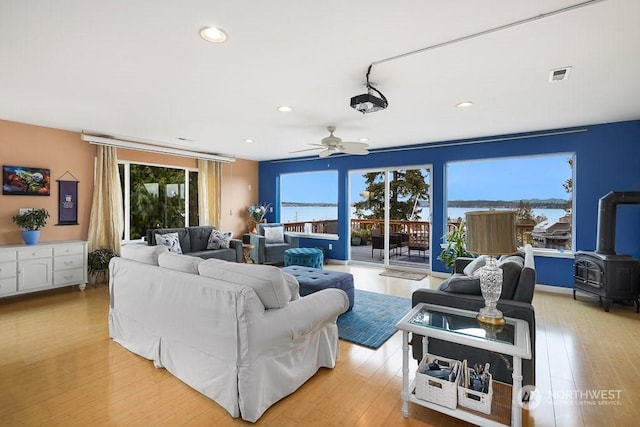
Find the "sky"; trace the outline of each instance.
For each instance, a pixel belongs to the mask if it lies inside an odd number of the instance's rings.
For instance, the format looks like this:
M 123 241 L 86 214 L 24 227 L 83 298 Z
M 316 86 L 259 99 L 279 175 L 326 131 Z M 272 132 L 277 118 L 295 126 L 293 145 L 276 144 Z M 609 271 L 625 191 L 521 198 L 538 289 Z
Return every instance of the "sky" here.
M 447 200 L 514 200 L 538 198 L 542 199 L 551 198 L 569 199 L 569 195 L 565 191 L 562 185 L 573 174 L 567 162 L 569 154 L 520 158 L 498 159 L 456 162 L 447 163 Z M 281 174 L 282 201 L 291 202 L 320 202 L 337 203 L 338 175 L 336 171 L 289 174 Z M 351 202 L 362 200 L 359 195 L 365 188 L 363 172 L 350 173 L 350 188 Z
M 447 167 L 447 200 L 514 200 L 538 198 L 542 199 L 553 198 L 569 199 L 569 195 L 565 191 L 562 185 L 573 174 L 567 162 L 569 155 L 542 156 L 491 160 L 456 162 L 449 163 Z

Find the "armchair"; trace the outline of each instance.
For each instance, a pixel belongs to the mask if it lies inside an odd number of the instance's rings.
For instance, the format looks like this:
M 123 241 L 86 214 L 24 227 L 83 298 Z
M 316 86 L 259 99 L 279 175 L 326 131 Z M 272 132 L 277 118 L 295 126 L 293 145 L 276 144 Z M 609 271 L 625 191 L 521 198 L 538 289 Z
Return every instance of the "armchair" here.
M 384 248 L 384 235 L 381 234 L 380 229 L 375 227 L 371 229 L 372 253 L 372 257 L 373 259 L 375 249 L 379 249 L 381 255 Z M 389 251 L 398 247 L 398 243 L 396 239 L 390 238 L 389 245 Z
M 249 241 L 253 246 L 249 255 L 254 262 L 260 264 L 284 264 L 284 254 L 287 249 L 299 247 L 299 240 L 297 236 L 284 232 L 284 226 L 280 223 L 258 223 L 256 230 L 256 234 L 249 234 Z
M 499 264 L 504 273 L 503 290 L 497 307 L 507 317 L 522 319 L 528 322 L 531 342 L 532 360 L 523 360 L 523 385 L 535 385 L 535 311 L 531 304 L 536 280 L 533 250 L 528 244 L 522 253 L 508 257 L 502 257 Z M 471 264 L 475 259 L 462 257 L 456 259 L 453 275 L 443 282 L 437 290 L 429 289 L 418 289 L 412 295 L 412 307 L 421 302 L 437 305 L 476 311 L 485 305 L 480 291 L 479 278 L 473 276 L 473 269 L 482 266 L 481 260 L 476 257 L 475 266 Z M 436 339 L 428 339 L 428 353 L 459 360 L 468 359 L 470 364 L 489 362 L 494 380 L 512 384 L 512 361 L 511 357 L 447 342 Z M 411 343 L 414 359 L 422 360 L 422 336 L 413 334 Z

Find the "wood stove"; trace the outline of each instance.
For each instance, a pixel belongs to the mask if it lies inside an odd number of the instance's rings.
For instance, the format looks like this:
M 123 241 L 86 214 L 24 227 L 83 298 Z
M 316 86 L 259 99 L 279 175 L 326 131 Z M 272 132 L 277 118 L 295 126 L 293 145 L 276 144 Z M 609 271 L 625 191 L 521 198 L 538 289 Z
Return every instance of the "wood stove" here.
M 611 192 L 599 199 L 598 228 L 597 232 L 598 244 L 595 252 L 579 251 L 575 253 L 573 298 L 576 299 L 576 290 L 599 296 L 599 300 L 604 306 L 604 310 L 608 313 L 612 301 L 634 301 L 638 313 L 640 309 L 640 261 L 630 256 L 615 254 L 615 233 L 617 204 L 640 204 L 640 192 Z

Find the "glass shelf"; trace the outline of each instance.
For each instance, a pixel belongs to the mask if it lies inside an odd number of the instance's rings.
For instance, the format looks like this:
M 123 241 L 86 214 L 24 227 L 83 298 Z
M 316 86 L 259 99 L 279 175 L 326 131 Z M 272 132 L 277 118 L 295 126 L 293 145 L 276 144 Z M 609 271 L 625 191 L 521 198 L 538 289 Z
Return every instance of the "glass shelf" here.
M 481 323 L 474 317 L 465 316 L 442 311 L 435 310 L 427 307 L 422 307 L 409 321 L 410 324 L 416 325 L 433 329 L 450 332 L 462 335 L 479 338 L 511 345 L 515 345 L 515 335 L 516 327 L 515 323 L 507 321 L 506 325 L 498 326 L 490 325 Z

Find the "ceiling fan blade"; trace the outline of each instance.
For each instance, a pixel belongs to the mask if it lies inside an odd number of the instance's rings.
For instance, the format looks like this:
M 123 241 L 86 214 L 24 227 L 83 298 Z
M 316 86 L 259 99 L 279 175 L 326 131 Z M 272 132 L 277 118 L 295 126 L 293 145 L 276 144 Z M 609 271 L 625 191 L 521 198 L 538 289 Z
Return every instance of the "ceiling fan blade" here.
M 333 150 L 329 149 L 325 149 L 327 150 L 322 151 L 319 153 L 319 157 L 324 158 L 330 156 L 332 154 Z
M 304 152 L 311 151 L 315 151 L 325 148 L 322 146 L 318 146 L 317 148 L 313 148 L 298 150 L 289 152 L 290 154 Z
M 339 149 L 343 152 L 348 154 L 361 155 L 365 155 L 370 153 L 367 149 L 369 145 L 365 143 L 355 142 L 344 142 L 339 145 Z
M 348 154 L 357 155 L 366 155 L 370 153 L 367 149 L 358 147 L 344 147 L 341 151 Z

